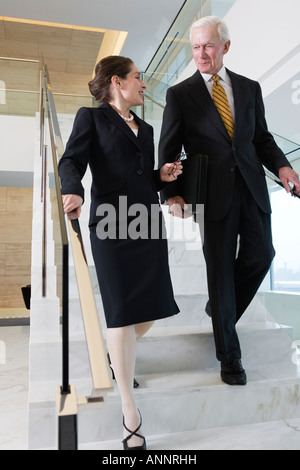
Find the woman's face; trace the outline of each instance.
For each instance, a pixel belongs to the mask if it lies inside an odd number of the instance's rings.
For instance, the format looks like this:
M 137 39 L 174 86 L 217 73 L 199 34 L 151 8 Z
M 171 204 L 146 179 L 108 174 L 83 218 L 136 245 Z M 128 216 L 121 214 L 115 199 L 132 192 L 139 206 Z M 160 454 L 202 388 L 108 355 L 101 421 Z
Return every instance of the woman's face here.
M 131 106 L 138 106 L 143 104 L 143 93 L 146 88 L 145 83 L 141 80 L 141 75 L 135 64 L 133 64 L 130 71 L 127 75 L 125 79 L 120 78 L 120 91 L 123 99 Z

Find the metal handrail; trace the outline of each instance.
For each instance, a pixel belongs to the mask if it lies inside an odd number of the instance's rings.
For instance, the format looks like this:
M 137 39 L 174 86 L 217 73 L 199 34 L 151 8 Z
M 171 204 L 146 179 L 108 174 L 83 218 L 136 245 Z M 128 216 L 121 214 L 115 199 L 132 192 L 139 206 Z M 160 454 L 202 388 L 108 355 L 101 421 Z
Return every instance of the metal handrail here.
M 46 106 L 49 125 L 50 140 L 51 146 L 53 165 L 55 182 L 56 196 L 58 211 L 60 231 L 62 244 L 62 358 L 62 385 L 61 390 L 62 394 L 70 394 L 69 373 L 69 265 L 69 245 L 62 201 L 57 164 L 57 147 L 54 132 L 54 126 L 52 108 L 52 99 L 50 91 L 51 87 L 48 82 L 46 70 L 43 77 L 45 86 L 44 88 L 46 101 Z
M 76 275 L 83 319 L 93 384 L 93 389 L 90 399 L 102 398 L 104 391 L 113 389 L 110 371 L 97 309 L 82 238 L 79 221 L 78 219 L 72 221 L 68 220 L 68 232 L 73 254 Z M 69 388 L 68 375 L 69 354 L 68 351 L 69 340 L 68 335 L 69 317 L 68 302 L 68 243 L 69 243 L 62 200 L 58 170 L 58 163 L 63 154 L 64 149 L 59 126 L 47 65 L 44 64 L 44 77 L 47 100 L 47 105 L 53 161 L 54 172 L 62 240 L 63 246 L 63 277 L 64 281 L 63 304 L 63 382 L 62 392 L 68 393 Z
M 265 168 L 264 167 L 265 174 L 266 176 L 278 185 L 284 188 L 283 184 L 282 183 L 279 179 L 271 173 Z M 300 196 L 294 192 L 293 187 L 293 185 L 291 185 L 291 194 L 296 197 L 300 199 Z
M 42 193 L 41 197 L 43 206 L 43 219 L 42 242 L 42 297 L 46 297 L 47 289 L 47 194 L 46 190 L 47 182 L 47 146 L 43 146 L 42 157 Z
M 40 200 L 43 205 L 43 218 L 42 241 L 42 297 L 46 297 L 46 289 L 47 281 L 46 277 L 47 271 L 47 256 L 46 252 L 47 232 L 46 228 L 47 222 L 47 216 L 46 207 L 47 203 L 46 194 L 46 186 L 47 164 L 47 149 L 44 143 L 45 136 L 44 135 L 44 121 L 43 88 L 43 84 L 42 75 L 41 73 L 40 88 L 40 155 L 42 159 L 41 170 L 41 196 Z

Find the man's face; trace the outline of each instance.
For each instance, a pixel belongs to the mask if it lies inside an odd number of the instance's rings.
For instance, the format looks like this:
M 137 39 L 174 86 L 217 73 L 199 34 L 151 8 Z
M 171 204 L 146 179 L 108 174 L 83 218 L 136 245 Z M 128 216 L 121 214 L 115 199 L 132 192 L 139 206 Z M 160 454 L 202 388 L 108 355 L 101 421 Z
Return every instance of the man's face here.
M 191 43 L 192 45 L 193 55 L 197 68 L 201 73 L 214 74 L 218 73 L 223 65 L 223 56 L 228 52 L 230 45 L 230 41 L 228 41 L 224 44 L 221 40 L 218 33 L 217 25 L 205 26 L 195 28 L 192 32 Z

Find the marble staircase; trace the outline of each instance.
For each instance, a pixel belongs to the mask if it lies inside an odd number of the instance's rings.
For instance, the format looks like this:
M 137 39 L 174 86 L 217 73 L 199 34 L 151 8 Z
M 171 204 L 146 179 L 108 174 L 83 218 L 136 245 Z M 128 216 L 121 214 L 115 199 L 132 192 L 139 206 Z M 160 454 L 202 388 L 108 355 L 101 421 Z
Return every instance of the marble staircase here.
M 265 309 L 263 292 L 258 294 L 239 323 L 238 328 L 243 354 L 243 364 L 247 371 L 248 383 L 246 387 L 230 387 L 221 381 L 218 361 L 216 360 L 211 321 L 204 311 L 207 297 L 204 263 L 201 249 L 183 241 L 169 241 L 171 276 L 180 313 L 174 317 L 156 322 L 153 327 L 137 345 L 136 377 L 141 386 L 135 390 L 136 399 L 143 416 L 145 434 L 151 436 L 207 429 L 258 423 L 300 417 L 299 373 L 293 347 L 293 331 L 291 327 L 277 324 Z M 108 394 L 103 404 L 84 405 L 80 407 L 78 419 L 79 445 L 102 446 L 119 439 L 122 433 L 121 412 L 119 395 L 116 385 L 114 391 Z M 84 356 L 84 341 L 81 336 L 80 313 L 74 297 L 72 305 L 71 336 L 71 369 L 76 373 L 72 378 L 79 396 L 86 393 L 91 386 L 87 364 L 88 360 Z M 95 292 L 101 323 L 105 332 L 105 324 L 101 301 L 95 282 Z M 79 375 L 75 372 L 79 354 L 82 367 Z M 95 279 L 92 266 L 91 277 Z
M 138 405 L 143 414 L 144 424 L 144 432 L 148 435 L 163 434 L 260 422 L 299 417 L 299 372 L 291 359 L 292 330 L 288 327 L 281 327 L 271 322 L 251 322 L 238 327 L 244 355 L 244 365 L 247 370 L 249 384 L 245 387 L 229 387 L 220 380 L 218 363 L 215 359 L 211 328 L 197 325 L 183 326 L 155 326 L 138 345 L 136 376 L 141 388 L 134 390 Z M 121 411 L 117 387 L 106 399 L 102 406 L 97 405 L 79 411 L 79 444 L 103 440 L 117 439 L 121 434 Z
M 180 308 L 180 313 L 174 317 L 156 322 L 153 327 L 137 345 L 136 377 L 141 386 L 135 390 L 136 400 L 143 416 L 143 430 L 146 436 L 159 436 L 165 434 L 189 433 L 214 428 L 219 429 L 253 423 L 264 423 L 282 419 L 300 418 L 299 363 L 293 344 L 293 328 L 275 322 L 265 307 L 263 291 L 258 294 L 239 323 L 238 328 L 243 354 L 243 364 L 247 371 L 248 383 L 246 387 L 230 387 L 221 381 L 218 361 L 216 360 L 211 321 L 204 311 L 207 298 L 205 267 L 199 235 L 190 221 L 185 221 L 184 231 L 167 213 L 163 207 L 169 235 L 169 257 L 171 274 L 176 300 Z M 50 237 L 53 230 L 49 208 L 48 265 L 48 276 L 49 282 L 47 299 L 40 298 L 40 261 L 41 207 L 38 190 L 40 186 L 40 160 L 37 156 L 36 166 L 35 201 L 33 226 L 32 285 L 32 299 L 30 317 L 30 359 L 28 433 L 28 449 L 57 448 L 57 423 L 55 393 L 56 387 L 61 381 L 61 337 L 59 325 L 60 309 L 56 291 L 56 270 L 53 258 L 54 247 Z M 79 404 L 78 425 L 79 447 L 111 449 L 112 442 L 121 449 L 122 419 L 119 394 L 115 382 L 114 389 L 105 396 L 104 403 Z M 70 383 L 75 385 L 78 398 L 88 396 L 93 389 L 73 261 L 70 255 Z M 87 225 L 89 203 L 87 190 L 86 199 L 80 219 L 80 223 L 101 323 L 105 339 L 105 324 L 102 305 L 90 251 Z M 90 184 L 87 175 L 86 188 Z

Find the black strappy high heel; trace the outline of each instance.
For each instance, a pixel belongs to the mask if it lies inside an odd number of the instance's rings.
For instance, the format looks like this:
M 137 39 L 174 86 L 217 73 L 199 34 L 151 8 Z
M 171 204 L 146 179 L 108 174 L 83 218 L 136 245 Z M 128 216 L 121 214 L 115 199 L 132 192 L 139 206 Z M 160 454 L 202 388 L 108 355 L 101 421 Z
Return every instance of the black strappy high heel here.
M 141 428 L 142 424 L 142 419 L 140 411 L 138 410 L 140 417 L 140 423 L 136 430 L 132 431 L 127 428 L 125 424 L 125 419 L 123 415 L 123 425 L 124 427 L 130 434 L 122 441 L 124 450 L 136 451 L 137 450 L 147 450 L 145 437 L 140 434 L 136 432 Z M 142 439 L 143 439 L 143 444 L 140 446 L 132 447 L 128 447 L 128 442 L 132 436 L 136 436 Z
M 113 369 L 111 365 L 111 362 L 109 353 L 107 353 L 107 357 L 110 369 L 111 369 L 112 377 L 113 380 L 115 380 L 115 375 Z M 133 386 L 134 388 L 138 388 L 139 387 L 139 383 L 137 382 L 135 378 L 133 380 Z

